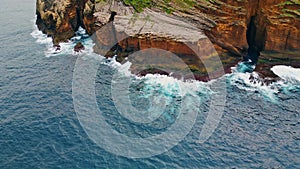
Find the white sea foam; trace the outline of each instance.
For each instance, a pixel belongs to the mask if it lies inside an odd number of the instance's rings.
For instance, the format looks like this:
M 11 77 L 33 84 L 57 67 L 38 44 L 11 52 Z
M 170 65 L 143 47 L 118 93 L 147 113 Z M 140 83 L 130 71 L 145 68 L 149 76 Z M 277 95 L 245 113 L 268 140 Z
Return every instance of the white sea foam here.
M 146 85 L 158 85 L 163 87 L 168 93 L 172 93 L 174 89 L 176 89 L 180 90 L 180 94 L 182 97 L 188 95 L 194 96 L 195 97 L 200 93 L 204 93 L 208 94 L 212 91 L 209 88 L 209 84 L 207 84 L 207 83 L 194 80 L 190 81 L 183 81 L 166 75 L 150 74 L 149 74 L 144 77 Z
M 263 81 L 256 72 L 248 73 L 247 71 L 246 73 L 239 69 L 246 67 L 238 64 L 237 66 L 232 68 L 232 73 L 220 78 L 227 78 L 227 82 L 231 85 L 236 85 L 239 89 L 259 93 L 271 101 L 276 103 L 278 93 L 293 88 L 294 85 L 299 85 L 299 83 L 292 82 L 292 80 L 296 80 L 300 81 L 300 69 L 298 69 L 286 66 L 274 66 L 272 69 L 273 72 L 283 79 L 269 84 L 264 83 Z M 125 75 L 134 77 L 136 79 L 144 80 L 147 85 L 160 86 L 171 93 L 173 89 L 178 89 L 180 86 L 180 91 L 182 96 L 189 94 L 194 96 L 200 93 L 198 92 L 212 93 L 212 90 L 210 90 L 209 85 L 212 83 L 218 82 L 219 79 L 216 79 L 209 82 L 191 81 L 184 81 L 168 76 L 164 75 L 152 74 L 148 74 L 143 77 L 137 77 L 132 74 L 129 69 L 130 63 L 123 65 L 112 59 L 110 65 Z
M 278 86 L 274 83 L 269 85 L 267 85 L 256 79 L 259 79 L 259 75 L 255 72 L 251 73 L 233 72 L 235 73 L 229 74 L 227 76 L 228 80 L 230 85 L 234 85 L 240 89 L 243 90 L 248 91 L 261 93 L 264 96 L 274 102 L 276 101 L 276 95 L 279 91 L 279 90 Z M 254 77 L 254 80 L 250 80 L 251 75 L 252 76 Z
M 267 85 L 267 84 L 262 81 L 262 80 L 256 72 L 248 73 L 241 72 L 238 70 L 239 66 L 232 68 L 232 73 L 227 75 L 227 79 L 230 84 L 230 85 L 234 85 L 238 87 L 240 89 L 253 92 L 257 92 L 261 94 L 268 99 L 273 102 L 277 102 L 277 95 L 281 92 L 287 92 L 295 88 L 295 86 L 299 85 L 300 77 L 300 69 L 293 68 L 289 66 L 274 66 L 271 70 L 282 79 L 271 83 Z
M 290 80 L 292 79 L 300 81 L 300 69 L 294 68 L 290 66 L 278 65 L 271 68 L 271 69 L 275 74 L 283 79 Z
M 48 45 L 52 43 L 52 38 L 47 36 L 48 35 L 43 34 L 42 31 L 40 31 L 36 25 L 34 25 L 34 29 L 32 33 L 31 34 L 32 37 L 36 39 L 36 42 L 40 44 L 44 44 Z
M 143 81 L 146 86 L 151 86 L 152 90 L 156 90 L 157 89 L 162 90 L 168 94 L 172 95 L 180 92 L 180 96 L 184 96 L 188 95 L 192 96 L 197 97 L 199 93 L 204 93 L 208 94 L 212 92 L 209 88 L 209 85 L 213 82 L 203 82 L 194 80 L 184 81 L 170 76 L 157 74 L 148 74 L 145 76 L 137 76 L 133 74 L 130 70 L 130 65 L 131 67 L 132 63 L 128 61 L 124 64 L 117 62 L 115 56 L 114 58 L 106 59 L 102 63 L 110 66 L 116 70 L 118 74 L 122 74 L 121 76 L 129 77 L 135 81 Z M 104 62 L 107 61 L 109 62 Z
M 38 29 L 37 25 L 34 24 L 33 31 L 31 34 L 32 37 L 35 38 L 37 43 L 41 44 L 46 46 L 45 52 L 45 56 L 48 57 L 58 56 L 63 55 L 77 55 L 88 54 L 93 55 L 93 48 L 94 44 L 92 40 L 83 28 L 80 27 L 78 31 L 77 30 L 76 35 L 67 42 L 60 43 L 60 49 L 58 50 L 56 49 L 58 48 L 53 46 L 52 38 L 47 36 L 48 35 L 43 34 L 43 32 Z M 80 52 L 74 52 L 74 46 L 79 42 L 80 42 L 84 45 L 85 49 Z

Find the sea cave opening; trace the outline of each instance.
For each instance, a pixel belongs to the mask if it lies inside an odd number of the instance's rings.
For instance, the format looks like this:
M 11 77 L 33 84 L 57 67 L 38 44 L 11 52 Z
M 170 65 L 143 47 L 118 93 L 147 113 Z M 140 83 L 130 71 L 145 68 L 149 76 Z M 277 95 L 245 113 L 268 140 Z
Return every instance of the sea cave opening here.
M 260 55 L 260 50 L 258 46 L 257 45 L 256 39 L 257 35 L 257 28 L 255 23 L 256 17 L 257 16 L 252 16 L 248 25 L 246 35 L 248 46 L 249 46 L 247 54 L 245 58 L 244 57 L 244 61 L 249 62 L 254 65 L 255 64 L 256 64 Z

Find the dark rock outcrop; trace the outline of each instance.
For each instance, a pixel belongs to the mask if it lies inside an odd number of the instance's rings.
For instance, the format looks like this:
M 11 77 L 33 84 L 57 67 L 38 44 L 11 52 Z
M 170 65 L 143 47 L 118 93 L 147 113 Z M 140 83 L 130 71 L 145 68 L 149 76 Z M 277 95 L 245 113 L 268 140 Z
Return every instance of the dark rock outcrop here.
M 88 34 L 93 34 L 95 30 L 95 19 L 93 15 L 95 8 L 94 0 L 63 0 L 65 1 L 57 0 L 36 0 L 36 12 L 37 18 L 36 23 L 39 29 L 49 36 L 52 36 L 54 44 L 58 44 L 60 42 L 66 41 L 73 36 L 80 26 L 86 29 Z
M 61 46 L 58 44 L 57 44 L 53 46 L 55 49 L 55 51 L 60 51 L 61 50 Z
M 85 49 L 84 45 L 80 42 L 78 42 L 74 47 L 74 51 L 77 52 L 79 52 Z

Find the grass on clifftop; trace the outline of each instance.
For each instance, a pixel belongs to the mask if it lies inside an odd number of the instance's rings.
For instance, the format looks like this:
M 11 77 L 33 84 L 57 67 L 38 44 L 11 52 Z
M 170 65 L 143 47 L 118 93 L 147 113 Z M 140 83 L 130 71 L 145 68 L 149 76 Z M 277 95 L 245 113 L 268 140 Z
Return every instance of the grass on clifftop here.
M 173 12 L 178 10 L 181 11 L 185 11 L 197 6 L 197 0 L 122 0 L 126 6 L 132 6 L 135 10 L 137 12 L 142 12 L 145 8 L 149 8 L 150 7 L 155 6 L 163 10 L 167 13 L 169 14 Z M 203 0 L 201 1 L 205 2 L 209 4 L 218 2 L 218 0 Z M 95 0 L 96 3 L 102 2 L 106 2 L 108 0 Z
M 150 7 L 153 3 L 152 0 L 123 0 L 126 5 L 130 5 L 131 6 L 138 12 L 142 12 L 144 8 Z
M 189 8 L 193 7 L 196 3 L 196 1 L 194 0 L 123 0 L 123 1 L 126 5 L 131 6 L 138 12 L 142 12 L 144 8 L 150 7 L 153 6 L 157 6 L 163 8 L 167 13 L 171 13 L 174 9 L 173 10 L 174 6 L 176 6 L 180 8 Z M 215 1 L 213 0 L 205 0 L 208 1 Z
M 287 1 L 280 3 L 276 5 L 277 7 L 281 8 L 281 14 L 278 16 L 281 17 L 298 18 L 299 20 L 300 14 L 300 0 L 287 0 Z

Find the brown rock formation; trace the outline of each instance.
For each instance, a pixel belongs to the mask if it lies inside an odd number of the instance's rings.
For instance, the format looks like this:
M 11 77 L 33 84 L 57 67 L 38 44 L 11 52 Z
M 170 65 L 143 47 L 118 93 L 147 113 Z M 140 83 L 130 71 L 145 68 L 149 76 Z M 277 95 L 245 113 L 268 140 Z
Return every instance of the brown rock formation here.
M 285 0 L 243 0 L 239 1 L 233 0 L 218 0 L 209 2 L 197 1 L 198 3 L 195 7 L 201 12 L 206 14 L 208 18 L 212 19 L 217 24 L 209 28 L 206 32 L 207 34 L 215 44 L 229 51 L 234 54 L 241 54 L 243 50 L 247 50 L 248 48 L 253 47 L 260 51 L 277 51 L 277 52 L 293 50 L 299 50 L 300 38 L 300 13 L 299 15 L 300 2 L 296 0 L 295 1 Z
M 95 51 L 100 54 L 107 57 L 111 57 L 117 54 L 117 60 L 121 62 L 127 57 L 135 52 L 150 49 L 158 49 L 169 52 L 169 54 L 161 54 L 161 57 L 154 57 L 160 54 L 155 51 L 146 53 L 149 55 L 148 60 L 152 63 L 160 61 L 156 68 L 136 60 L 137 59 L 130 60 L 133 64 L 131 68 L 132 71 L 137 74 L 141 74 L 159 72 L 158 70 L 164 70 L 172 67 L 178 69 L 177 74 L 172 71 L 173 75 L 180 77 L 190 78 L 191 75 L 178 75 L 185 72 L 183 65 L 175 62 L 163 62 L 164 59 L 170 58 L 174 54 L 184 62 L 194 74 L 197 79 L 206 81 L 209 80 L 207 75 L 210 74 L 210 78 L 215 78 L 224 74 L 223 65 L 222 67 L 221 61 L 217 62 L 218 55 L 208 37 L 200 30 L 188 23 L 172 18 L 161 13 L 148 10 L 138 14 L 131 12 L 130 8 L 123 6 L 119 3 L 117 3 L 109 6 L 113 9 L 112 14 L 116 13 L 117 14 L 113 19 L 114 21 L 108 23 L 96 32 L 96 42 Z M 112 18 L 107 10 L 100 10 L 101 12 L 97 13 L 103 23 L 106 19 L 107 23 Z M 226 65 L 234 66 L 238 61 L 238 59 L 234 59 L 228 60 Z M 142 66 L 146 70 L 139 70 Z M 142 56 L 136 57 L 139 61 Z M 100 7 L 105 9 L 105 4 Z M 162 75 L 167 71 L 161 71 Z M 106 16 L 104 20 L 102 16 Z M 140 54 L 147 55 L 141 52 Z M 212 62 L 213 59 L 215 63 Z
M 269 70 L 275 63 L 279 63 L 293 66 L 297 66 L 300 64 L 291 64 L 290 60 L 297 61 L 300 56 L 300 15 L 299 11 L 300 7 L 300 2 L 296 0 L 242 0 L 238 1 L 234 0 L 217 0 L 211 1 L 197 0 L 190 4 L 184 2 L 170 1 L 169 3 L 159 0 L 154 0 L 155 7 L 150 10 L 159 11 L 164 14 L 164 9 L 171 9 L 172 12 L 171 17 L 177 17 L 177 20 L 183 20 L 187 23 L 195 26 L 205 32 L 205 33 L 213 43 L 219 54 L 226 70 L 239 58 L 246 57 L 255 62 L 259 61 L 256 71 L 260 71 L 263 76 L 274 76 Z M 183 47 L 180 43 L 157 34 L 154 30 L 150 35 L 138 35 L 138 30 L 135 34 L 131 33 L 130 38 L 118 43 L 122 50 L 131 52 L 148 48 L 158 47 L 162 49 L 170 51 L 183 56 L 182 52 L 191 59 L 197 65 L 198 63 L 192 57 L 193 54 Z M 133 10 L 122 6 L 122 2 L 115 0 L 111 0 L 107 2 L 109 7 L 103 7 L 105 3 L 98 5 L 98 15 L 102 17 L 100 20 L 102 25 L 106 23 L 112 11 L 116 11 L 117 15 L 116 17 L 131 14 Z M 110 29 L 114 29 L 113 25 L 120 25 L 118 18 Z M 258 61 L 258 57 L 262 51 L 262 59 Z M 132 27 L 126 27 L 127 31 L 132 29 Z M 201 70 L 200 65 L 195 69 Z M 101 40 L 108 39 L 102 37 Z M 271 61 L 266 63 L 266 59 Z M 273 58 L 274 53 L 277 55 Z M 276 57 L 276 61 L 272 60 Z
M 94 0 L 67 0 L 63 1 L 59 0 L 37 0 L 36 5 L 36 10 L 37 18 L 36 22 L 39 29 L 49 36 L 52 36 L 54 44 L 58 44 L 60 42 L 67 40 L 73 36 L 80 26 L 86 29 L 89 34 L 94 33 L 95 29 L 94 22 L 95 24 L 95 18 L 93 17 L 94 11 Z
M 208 4 L 211 5 L 202 5 L 199 0 L 197 7 L 202 13 L 206 13 L 209 18 L 215 21 L 216 25 L 205 30 L 207 34 L 216 45 L 218 49 L 222 48 L 224 50 L 234 54 L 242 55 L 244 51 L 248 50 L 248 57 L 255 62 L 258 61 L 256 71 L 259 71 L 263 76 L 272 77 L 275 75 L 268 69 L 277 64 L 282 64 L 299 67 L 300 49 L 300 15 L 299 11 L 300 7 L 300 1 L 296 0 L 244 0 L 240 1 L 230 0 L 217 0 Z M 259 52 L 261 52 L 261 56 L 258 60 Z
M 203 64 L 203 60 L 199 59 L 194 51 L 199 51 L 199 49 L 207 49 L 208 52 L 202 50 L 202 58 L 208 58 L 213 55 L 207 41 L 210 40 L 219 54 L 226 72 L 232 66 L 245 57 L 250 59 L 255 62 L 259 61 L 256 70 L 264 76 L 274 76 L 268 69 L 275 64 L 284 64 L 299 67 L 300 47 L 300 4 L 299 0 L 198 0 L 176 1 L 153 0 L 153 6 L 139 14 L 135 13 L 135 8 L 124 5 L 123 0 L 112 0 L 100 1 L 95 5 L 93 0 L 65 0 L 67 1 L 53 0 L 48 1 L 42 0 L 37 0 L 37 24 L 42 31 L 52 37 L 55 44 L 68 39 L 73 36 L 75 31 L 81 26 L 85 28 L 89 34 L 93 33 L 96 27 L 101 28 L 101 32 L 96 32 L 94 39 L 98 41 L 95 49 L 98 53 L 110 57 L 118 54 L 118 60 L 123 61 L 125 57 L 137 51 L 153 48 L 157 48 L 169 51 L 181 57 L 184 62 L 188 64 L 192 71 L 201 76 L 207 73 Z M 220 68 L 215 68 L 211 72 L 217 72 Z M 200 29 L 196 32 L 193 27 Z M 257 56 L 262 55 L 259 60 Z M 153 72 L 157 72 L 156 68 Z

